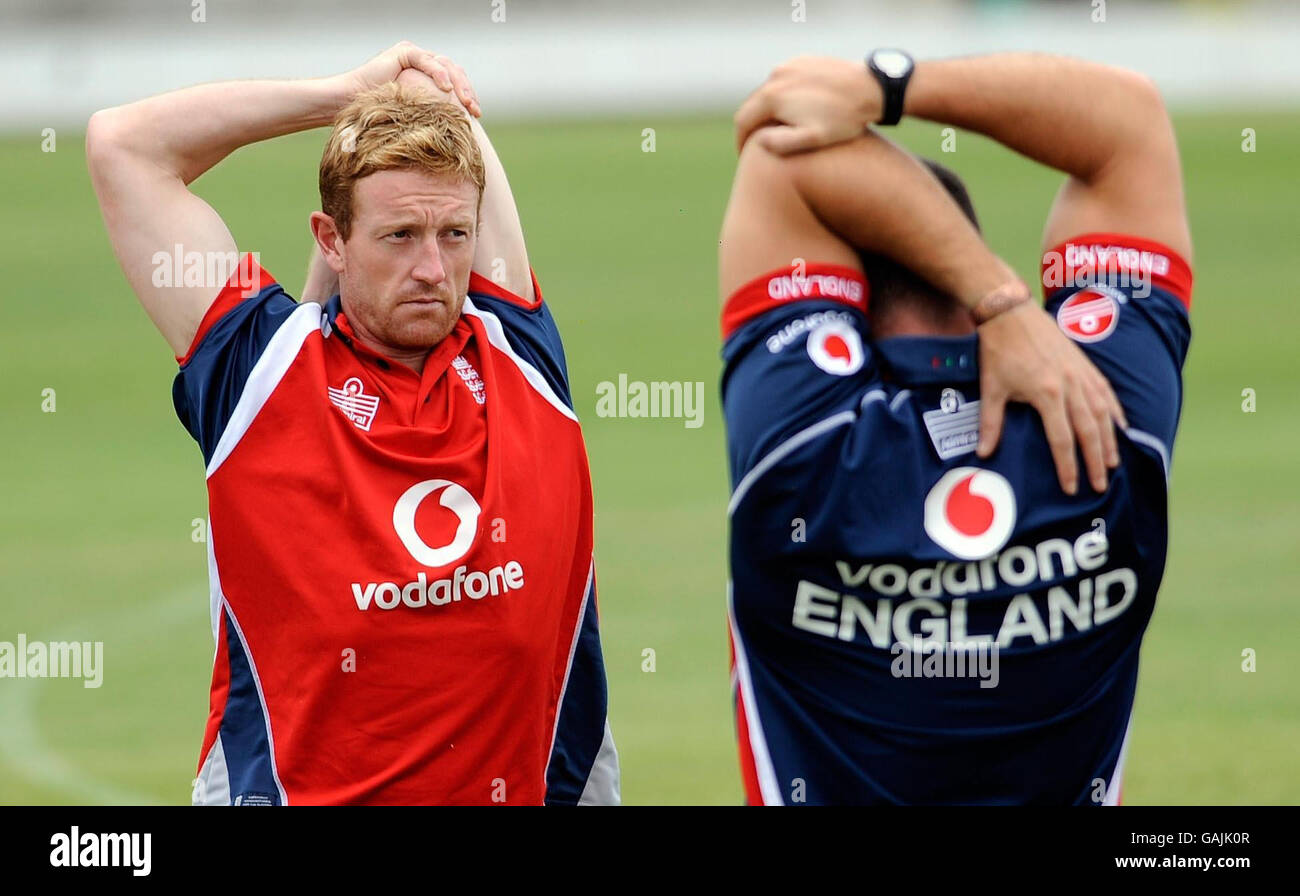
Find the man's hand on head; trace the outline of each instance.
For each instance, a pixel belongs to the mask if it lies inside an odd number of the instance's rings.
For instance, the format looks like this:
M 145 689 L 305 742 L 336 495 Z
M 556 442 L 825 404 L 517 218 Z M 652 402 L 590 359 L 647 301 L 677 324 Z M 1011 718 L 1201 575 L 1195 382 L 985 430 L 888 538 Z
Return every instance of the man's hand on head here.
M 740 107 L 734 118 L 738 151 L 752 135 L 769 151 L 782 155 L 811 150 L 852 139 L 861 135 L 868 126 L 880 119 L 883 105 L 882 91 L 863 63 L 826 57 L 800 56 L 778 65 L 769 77 Z
M 344 96 L 348 99 L 363 91 L 395 80 L 401 82 L 406 72 L 413 71 L 428 78 L 437 90 L 455 98 L 474 116 L 482 115 L 477 97 L 464 70 L 450 59 L 419 47 L 406 40 L 392 47 L 355 69 L 337 77 Z M 406 81 L 412 81 L 413 76 L 406 74 Z
M 404 69 L 396 79 L 397 83 L 408 90 L 426 93 L 437 99 L 460 107 L 468 112 L 468 108 L 457 92 L 441 89 L 433 78 L 418 69 Z

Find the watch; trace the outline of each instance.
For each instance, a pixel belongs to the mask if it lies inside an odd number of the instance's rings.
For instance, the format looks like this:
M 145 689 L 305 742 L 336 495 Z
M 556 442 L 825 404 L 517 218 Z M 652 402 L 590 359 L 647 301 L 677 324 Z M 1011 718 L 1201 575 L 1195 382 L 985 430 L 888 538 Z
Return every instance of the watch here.
M 911 56 L 902 50 L 894 49 L 875 49 L 866 58 L 867 68 L 881 86 L 883 97 L 883 106 L 881 118 L 875 123 L 888 126 L 896 125 L 902 117 L 905 91 L 909 80 L 913 73 L 915 65 Z

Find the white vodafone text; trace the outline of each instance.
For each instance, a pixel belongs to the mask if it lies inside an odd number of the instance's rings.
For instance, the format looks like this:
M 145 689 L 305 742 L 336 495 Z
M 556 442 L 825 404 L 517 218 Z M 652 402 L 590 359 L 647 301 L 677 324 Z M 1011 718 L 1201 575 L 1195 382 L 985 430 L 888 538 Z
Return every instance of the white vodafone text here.
M 524 586 L 524 572 L 520 563 L 512 560 L 503 565 L 495 566 L 486 571 L 468 571 L 465 565 L 458 566 L 448 578 L 436 579 L 430 582 L 424 572 L 418 573 L 415 580 L 403 585 L 393 582 L 351 583 L 352 593 L 359 610 L 366 611 L 372 606 L 382 610 L 391 610 L 403 605 L 412 608 L 431 606 L 442 606 L 459 601 L 465 596 L 474 601 L 520 589 Z

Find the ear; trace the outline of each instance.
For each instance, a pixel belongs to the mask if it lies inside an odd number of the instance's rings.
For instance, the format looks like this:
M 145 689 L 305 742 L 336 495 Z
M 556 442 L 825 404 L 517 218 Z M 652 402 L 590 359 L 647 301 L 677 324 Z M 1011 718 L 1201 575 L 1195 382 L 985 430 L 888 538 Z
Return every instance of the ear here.
M 319 211 L 310 214 L 310 228 L 323 258 L 336 275 L 341 274 L 344 268 L 345 244 L 332 217 Z

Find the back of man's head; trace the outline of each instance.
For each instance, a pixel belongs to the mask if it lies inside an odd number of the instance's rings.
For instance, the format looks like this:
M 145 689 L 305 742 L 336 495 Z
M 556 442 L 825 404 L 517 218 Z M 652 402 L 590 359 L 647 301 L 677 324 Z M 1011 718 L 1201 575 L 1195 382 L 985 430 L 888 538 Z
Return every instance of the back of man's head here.
M 466 114 L 458 107 L 419 91 L 391 82 L 358 94 L 337 116 L 324 150 L 318 175 L 322 211 L 333 218 L 342 238 L 349 238 L 353 214 L 353 183 L 377 171 L 405 168 L 421 170 L 434 175 L 453 175 L 473 182 L 478 189 L 480 202 L 485 183 L 484 162 Z
M 972 330 L 973 322 L 965 308 L 953 297 L 938 289 L 916 274 L 884 256 L 868 253 L 859 253 L 870 288 L 870 301 L 873 329 L 878 337 L 906 333 L 929 332 L 937 334 L 953 334 Z M 939 181 L 978 231 L 979 222 L 967 189 L 959 176 L 949 169 L 929 159 L 918 158 Z

